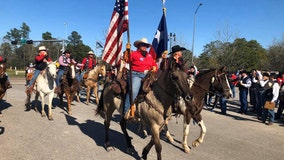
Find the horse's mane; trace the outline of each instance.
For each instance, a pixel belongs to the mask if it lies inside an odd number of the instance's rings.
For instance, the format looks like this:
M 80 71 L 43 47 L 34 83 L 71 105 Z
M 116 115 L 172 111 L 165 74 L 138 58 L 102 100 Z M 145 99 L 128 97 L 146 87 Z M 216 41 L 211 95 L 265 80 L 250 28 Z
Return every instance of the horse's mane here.
M 212 68 L 210 69 L 208 69 L 200 71 L 196 76 L 197 79 L 207 74 L 208 73 L 213 71 L 217 69 Z

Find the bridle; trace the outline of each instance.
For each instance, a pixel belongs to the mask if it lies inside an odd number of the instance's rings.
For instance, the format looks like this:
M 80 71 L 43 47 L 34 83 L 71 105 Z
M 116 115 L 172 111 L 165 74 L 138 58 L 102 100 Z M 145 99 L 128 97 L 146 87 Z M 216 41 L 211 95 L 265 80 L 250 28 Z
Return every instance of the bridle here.
M 6 75 L 5 74 L 6 67 L 4 63 L 0 63 L 0 78 L 2 78 Z

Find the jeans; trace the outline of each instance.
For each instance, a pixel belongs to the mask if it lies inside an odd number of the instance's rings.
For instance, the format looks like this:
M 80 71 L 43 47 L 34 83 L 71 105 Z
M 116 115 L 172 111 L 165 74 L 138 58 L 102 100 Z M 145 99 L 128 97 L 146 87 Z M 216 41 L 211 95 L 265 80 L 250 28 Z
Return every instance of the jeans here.
M 132 100 L 134 100 L 138 94 L 141 84 L 141 80 L 145 77 L 145 74 L 141 72 L 138 72 L 132 71 Z M 125 104 L 124 110 L 124 114 L 128 111 L 132 102 L 130 102 L 130 94 L 129 91 L 126 95 Z M 130 76 L 128 76 L 128 82 L 130 82 L 129 79 L 130 81 Z
M 34 83 L 41 71 L 36 69 L 34 72 L 33 76 L 28 85 L 29 88 L 33 83 Z
M 273 123 L 274 122 L 275 112 L 274 114 L 274 109 L 268 109 L 264 108 L 263 110 L 262 121 L 265 122 L 268 116 L 269 118 L 269 122 Z
M 235 85 L 234 84 L 230 84 L 230 86 L 232 93 L 232 97 L 235 98 Z
M 242 89 L 239 91 L 239 95 L 241 106 L 240 111 L 238 112 L 242 113 L 247 114 L 248 102 L 247 101 L 248 89 Z
M 277 110 L 276 116 L 274 117 L 279 118 L 280 118 L 283 112 L 284 105 L 284 101 L 282 101 L 280 100 L 278 109 Z
M 257 95 L 258 99 L 257 109 L 256 107 L 257 110 L 257 113 L 258 117 L 262 117 L 263 108 L 265 101 L 265 91 L 258 91 Z
M 65 71 L 61 69 L 59 69 L 57 74 L 56 81 L 56 86 L 58 87 L 60 85 L 60 81 Z
M 257 106 L 259 102 L 257 93 L 258 93 L 256 88 L 250 88 L 250 102 L 253 106 L 253 110 L 256 111 L 258 107 Z
M 227 105 L 226 104 L 227 102 L 225 97 L 220 97 L 219 101 L 221 110 L 221 114 L 225 114 L 224 115 L 226 114 Z

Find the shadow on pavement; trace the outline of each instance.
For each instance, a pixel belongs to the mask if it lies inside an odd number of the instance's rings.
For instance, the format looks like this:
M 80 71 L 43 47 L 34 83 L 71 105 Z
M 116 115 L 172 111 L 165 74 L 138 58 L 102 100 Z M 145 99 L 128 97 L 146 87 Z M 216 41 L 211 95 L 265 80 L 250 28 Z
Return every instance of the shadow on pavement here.
M 80 123 L 75 120 L 77 119 L 73 117 L 66 114 L 64 114 L 68 125 L 75 125 L 79 127 L 82 132 L 83 133 L 91 138 L 95 141 L 98 146 L 104 147 L 105 132 L 105 128 L 103 124 L 96 122 L 92 120 L 86 120 L 86 122 L 84 123 Z M 121 140 L 124 139 L 124 135 L 121 133 L 117 131 L 110 129 L 109 130 L 109 136 L 111 144 L 113 147 L 118 149 L 126 154 L 128 154 L 125 142 Z M 130 155 L 136 159 L 141 159 L 136 151 L 132 154 Z

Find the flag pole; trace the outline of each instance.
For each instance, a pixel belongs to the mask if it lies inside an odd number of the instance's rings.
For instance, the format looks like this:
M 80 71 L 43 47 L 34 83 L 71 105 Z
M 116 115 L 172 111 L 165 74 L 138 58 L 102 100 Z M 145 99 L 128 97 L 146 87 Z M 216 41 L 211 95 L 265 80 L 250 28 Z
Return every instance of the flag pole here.
M 129 92 L 128 90 L 129 94 L 130 105 L 132 105 L 133 101 L 132 83 L 132 63 L 130 59 L 131 55 L 130 56 L 131 52 L 130 36 L 129 22 L 128 21 L 127 28 L 127 39 L 126 50 L 128 55 L 129 71 L 129 88 L 128 86 Z

